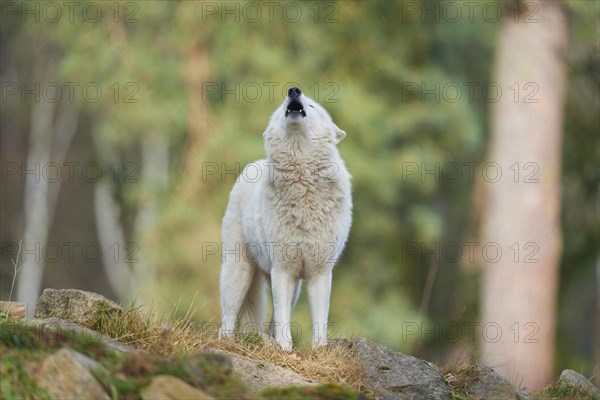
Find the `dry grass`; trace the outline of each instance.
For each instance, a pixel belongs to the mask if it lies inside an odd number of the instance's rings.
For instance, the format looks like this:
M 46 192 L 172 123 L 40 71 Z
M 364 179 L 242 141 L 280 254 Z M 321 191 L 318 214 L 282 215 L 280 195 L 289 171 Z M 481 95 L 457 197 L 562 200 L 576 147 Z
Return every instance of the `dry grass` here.
M 337 383 L 347 385 L 358 390 L 364 389 L 362 368 L 359 362 L 354 356 L 352 349 L 345 346 L 328 346 L 317 348 L 295 348 L 293 352 L 287 352 L 274 345 L 265 345 L 262 340 L 253 335 L 242 337 L 217 340 L 215 332 L 211 339 L 207 344 L 207 348 L 217 348 L 252 358 L 270 362 L 298 373 L 311 381 L 321 383 Z
M 202 338 L 194 328 L 188 312 L 182 317 L 174 319 L 171 317 L 176 314 L 177 308 L 175 308 L 167 316 L 161 316 L 153 304 L 147 309 L 132 305 L 120 313 L 107 313 L 99 308 L 95 320 L 88 327 L 102 334 L 145 351 L 169 357 L 175 357 L 192 353 L 201 346 Z
M 241 335 L 237 337 L 218 340 L 217 336 L 218 328 L 216 324 L 206 324 L 198 325 L 192 321 L 193 310 L 191 306 L 184 316 L 176 318 L 177 306 L 167 315 L 161 316 L 153 304 L 146 310 L 133 305 L 119 314 L 109 314 L 99 309 L 94 323 L 88 327 L 100 333 L 148 352 L 168 357 L 176 357 L 213 349 L 220 349 L 266 362 L 270 362 L 300 374 L 308 380 L 318 383 L 337 383 L 347 385 L 358 390 L 363 390 L 363 373 L 359 361 L 355 358 L 351 349 L 346 346 L 329 346 L 316 349 L 306 348 L 297 348 L 292 352 L 286 352 L 273 345 L 265 344 L 261 338 L 255 335 Z
M 477 374 L 473 366 L 468 364 L 459 362 L 457 362 L 447 365 L 440 371 L 441 375 L 443 376 L 446 383 L 452 388 L 453 394 L 453 398 L 459 400 L 469 400 L 474 398 L 468 394 L 468 386 L 477 378 Z

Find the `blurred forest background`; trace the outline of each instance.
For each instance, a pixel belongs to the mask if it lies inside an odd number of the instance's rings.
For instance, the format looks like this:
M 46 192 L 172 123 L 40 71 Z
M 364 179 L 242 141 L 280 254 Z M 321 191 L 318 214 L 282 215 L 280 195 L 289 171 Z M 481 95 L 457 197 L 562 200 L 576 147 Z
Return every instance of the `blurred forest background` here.
M 335 270 L 330 319 L 335 337 L 365 336 L 395 348 L 440 363 L 477 359 L 495 334 L 482 332 L 482 321 L 495 321 L 482 304 L 505 305 L 518 310 L 521 299 L 508 293 L 516 282 L 537 283 L 521 278 L 518 271 L 500 281 L 508 295 L 486 299 L 486 286 L 481 283 L 491 260 L 484 248 L 495 220 L 485 215 L 498 198 L 493 195 L 496 172 L 486 167 L 502 149 L 494 136 L 503 133 L 501 121 L 517 120 L 507 105 L 531 118 L 532 131 L 518 131 L 508 150 L 499 164 L 503 180 L 544 191 L 548 184 L 556 188 L 557 232 L 550 245 L 554 259 L 532 278 L 548 289 L 551 313 L 549 335 L 550 374 L 568 367 L 599 379 L 598 291 L 600 268 L 598 215 L 599 55 L 599 1 L 518 2 L 491 1 L 431 1 L 251 2 L 169 1 L 73 2 L 1 1 L 0 74 L 2 88 L 0 153 L 2 165 L 0 230 L 2 245 L 0 299 L 8 300 L 16 262 L 21 266 L 12 298 L 32 304 L 44 287 L 91 290 L 123 302 L 155 303 L 166 313 L 179 303 L 178 313 L 184 313 L 192 303 L 199 323 L 219 323 L 220 224 L 232 185 L 246 163 L 264 157 L 262 133 L 272 112 L 282 101 L 288 88 L 296 85 L 330 111 L 334 120 L 348 134 L 338 147 L 353 177 L 354 221 L 346 251 Z M 534 130 L 549 122 L 537 118 L 549 98 L 560 107 L 549 152 L 540 159 L 527 151 Z M 553 41 L 552 30 L 566 39 L 557 58 L 526 66 L 518 57 L 536 56 L 516 34 L 538 35 L 538 45 Z M 499 244 L 504 258 L 519 266 L 525 256 L 543 252 L 546 242 L 509 237 Z M 296 338 L 301 345 L 308 344 L 310 319 L 304 295 L 292 318 L 305 332 Z M 504 337 L 520 341 L 538 331 L 523 325 L 500 324 Z M 562 92 L 542 77 L 552 70 L 554 62 L 566 80 Z M 559 168 L 555 182 L 545 174 L 545 161 Z M 537 387 L 549 380 L 547 372 L 540 380 L 524 382 Z M 532 370 L 521 369 L 516 379 L 526 379 Z M 524 201 L 517 193 L 507 193 L 518 205 Z M 510 82 L 511 73 L 532 78 Z M 552 11 L 566 23 L 552 24 Z M 555 200 L 542 196 L 541 209 Z M 527 226 L 547 231 L 533 219 Z

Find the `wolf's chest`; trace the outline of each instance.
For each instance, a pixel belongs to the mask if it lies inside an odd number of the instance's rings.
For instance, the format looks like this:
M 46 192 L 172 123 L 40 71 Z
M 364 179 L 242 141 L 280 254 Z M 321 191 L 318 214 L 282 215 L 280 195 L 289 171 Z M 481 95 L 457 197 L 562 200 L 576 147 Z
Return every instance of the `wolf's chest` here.
M 300 233 L 313 234 L 325 231 L 329 231 L 334 227 L 337 216 L 341 210 L 344 195 L 341 183 L 336 175 L 323 166 L 313 165 L 300 168 L 290 168 L 286 170 L 279 170 L 272 178 L 269 183 L 269 199 L 278 223 L 290 229 L 294 229 Z

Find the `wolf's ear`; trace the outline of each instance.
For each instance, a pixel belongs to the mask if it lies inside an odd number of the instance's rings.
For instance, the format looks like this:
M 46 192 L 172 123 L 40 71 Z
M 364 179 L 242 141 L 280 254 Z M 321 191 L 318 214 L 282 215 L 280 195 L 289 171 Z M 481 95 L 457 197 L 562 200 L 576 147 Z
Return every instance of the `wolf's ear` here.
M 341 129 L 334 123 L 333 125 L 334 127 L 334 134 L 335 144 L 338 144 L 341 140 L 345 138 L 346 134 L 346 132 Z

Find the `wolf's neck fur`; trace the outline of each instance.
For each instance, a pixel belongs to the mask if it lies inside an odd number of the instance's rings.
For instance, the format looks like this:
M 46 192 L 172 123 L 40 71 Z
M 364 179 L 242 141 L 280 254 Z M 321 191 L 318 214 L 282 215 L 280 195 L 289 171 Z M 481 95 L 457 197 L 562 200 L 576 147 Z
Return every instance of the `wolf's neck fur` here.
M 281 137 L 272 137 L 267 140 L 266 147 L 270 171 L 269 184 L 278 196 L 272 199 L 275 209 L 289 210 L 281 215 L 281 220 L 307 234 L 314 233 L 324 228 L 318 226 L 324 224 L 329 215 L 340 209 L 337 205 L 340 199 L 349 189 L 349 177 L 339 157 L 336 146 L 326 137 L 309 138 L 305 135 L 298 134 Z
M 307 173 L 312 172 L 326 164 L 331 163 L 340 158 L 337 154 L 337 149 L 333 143 L 325 137 L 309 137 L 301 132 L 286 132 L 286 135 L 267 138 L 265 147 L 268 161 L 273 163 L 274 174 L 290 179 L 303 180 L 310 179 Z

